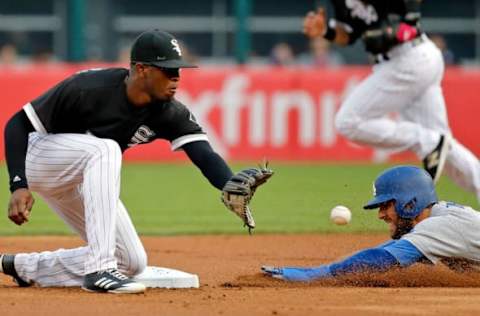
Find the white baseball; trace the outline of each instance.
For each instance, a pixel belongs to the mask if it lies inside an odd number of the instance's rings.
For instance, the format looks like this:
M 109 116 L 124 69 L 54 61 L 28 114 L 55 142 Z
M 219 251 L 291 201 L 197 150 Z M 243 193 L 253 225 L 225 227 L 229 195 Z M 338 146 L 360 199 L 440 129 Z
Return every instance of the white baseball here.
M 331 210 L 330 217 L 331 221 L 337 225 L 345 225 L 349 223 L 351 219 L 352 215 L 350 210 L 346 207 L 341 205 L 337 206 L 336 206 Z

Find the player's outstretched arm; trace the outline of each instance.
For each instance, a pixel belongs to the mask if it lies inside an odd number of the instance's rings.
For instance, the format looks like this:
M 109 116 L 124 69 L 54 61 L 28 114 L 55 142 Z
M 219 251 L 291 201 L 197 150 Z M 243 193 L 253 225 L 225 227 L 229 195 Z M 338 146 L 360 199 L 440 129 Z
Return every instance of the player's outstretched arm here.
M 388 247 L 380 247 L 363 250 L 341 261 L 327 265 L 309 268 L 301 267 L 280 267 L 263 266 L 262 271 L 273 277 L 289 281 L 301 281 L 305 282 L 351 274 L 385 272 L 393 268 L 400 267 L 406 267 L 420 260 L 424 256 L 418 249 L 409 242 L 405 240 L 400 240 L 390 244 Z
M 182 147 L 192 161 L 202 172 L 214 186 L 222 191 L 221 199 L 227 208 L 241 218 L 245 226 L 249 227 L 249 232 L 256 226 L 249 205 L 251 199 L 256 189 L 263 184 L 273 175 L 273 171 L 266 167 L 254 168 L 247 168 L 235 174 L 234 175 L 224 160 L 218 154 L 214 152 L 208 142 L 202 141 L 199 141 L 186 144 Z
M 5 146 L 6 160 L 10 178 L 10 190 L 12 193 L 8 207 L 8 215 L 11 220 L 18 225 L 20 225 L 27 221 L 34 202 L 33 196 L 28 189 L 28 185 L 25 173 L 25 162 L 28 143 L 28 134 L 35 130 L 22 109 L 14 115 L 6 124 L 4 135 L 5 139 Z
M 182 146 L 183 149 L 192 162 L 200 169 L 202 173 L 209 181 L 213 186 L 220 190 L 222 190 L 226 183 L 233 175 L 231 170 L 223 158 L 214 151 L 208 142 L 204 141 L 198 141 L 189 143 Z

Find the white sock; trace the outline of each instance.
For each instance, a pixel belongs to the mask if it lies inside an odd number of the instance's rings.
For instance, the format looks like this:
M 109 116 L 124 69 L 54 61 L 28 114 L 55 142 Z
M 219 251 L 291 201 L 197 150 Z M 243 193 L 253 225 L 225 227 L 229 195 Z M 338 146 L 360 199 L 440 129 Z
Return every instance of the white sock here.
M 5 255 L 1 254 L 0 255 L 0 272 L 4 273 L 3 272 L 3 256 Z

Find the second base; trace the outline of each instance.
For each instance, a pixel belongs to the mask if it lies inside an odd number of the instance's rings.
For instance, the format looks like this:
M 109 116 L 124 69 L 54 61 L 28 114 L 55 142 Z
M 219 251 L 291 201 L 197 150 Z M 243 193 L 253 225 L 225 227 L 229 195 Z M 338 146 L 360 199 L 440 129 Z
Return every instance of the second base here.
M 148 288 L 199 288 L 199 279 L 197 275 L 185 272 L 178 270 L 160 267 L 151 266 L 147 266 L 145 270 L 140 274 L 133 277 L 134 280 L 144 284 Z

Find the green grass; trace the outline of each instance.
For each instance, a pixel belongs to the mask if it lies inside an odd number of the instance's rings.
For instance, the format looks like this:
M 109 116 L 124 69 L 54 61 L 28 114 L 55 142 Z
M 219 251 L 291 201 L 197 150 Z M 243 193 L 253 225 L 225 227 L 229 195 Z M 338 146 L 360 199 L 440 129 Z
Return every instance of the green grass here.
M 363 211 L 360 206 L 372 196 L 372 182 L 377 174 L 387 166 L 383 165 L 335 164 L 290 164 L 273 162 L 272 167 L 277 172 L 268 183 L 257 191 L 252 204 L 257 225 L 255 233 L 342 232 L 376 232 L 385 231 L 385 225 L 376 218 L 376 212 Z M 224 207 L 220 200 L 220 193 L 211 186 L 195 167 L 189 164 L 127 164 L 123 166 L 121 198 L 128 210 L 140 234 L 157 235 L 227 233 L 246 233 L 239 219 Z M 30 222 L 20 228 L 8 220 L 6 209 L 9 197 L 6 167 L 0 166 L 0 201 L 5 208 L 0 220 L 0 235 L 69 234 L 69 228 L 37 196 Z M 448 178 L 442 177 L 438 189 L 439 197 L 478 207 L 474 194 L 467 193 L 450 182 Z M 332 207 L 340 204 L 348 206 L 354 212 L 351 224 L 347 226 L 335 226 L 329 222 L 329 212 Z M 235 171 L 246 165 L 233 165 Z

